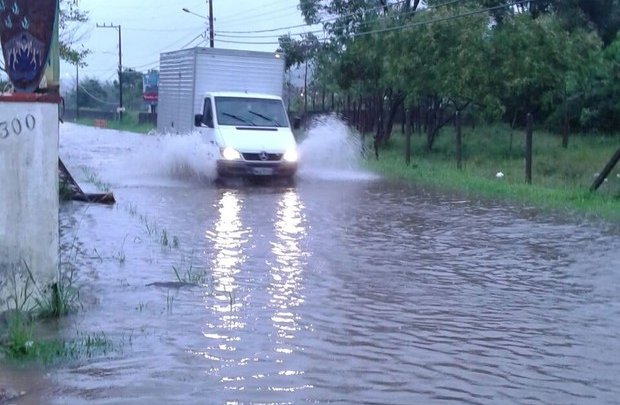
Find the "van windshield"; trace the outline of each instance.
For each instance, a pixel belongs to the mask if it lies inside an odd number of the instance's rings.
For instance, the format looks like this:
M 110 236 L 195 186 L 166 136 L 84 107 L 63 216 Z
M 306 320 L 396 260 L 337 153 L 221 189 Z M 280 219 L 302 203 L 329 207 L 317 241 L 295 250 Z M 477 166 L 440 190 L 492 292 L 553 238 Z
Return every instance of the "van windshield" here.
M 221 125 L 246 126 L 277 127 L 288 127 L 288 120 L 282 102 L 276 99 L 245 98 L 243 97 L 215 97 L 216 110 L 218 123 Z

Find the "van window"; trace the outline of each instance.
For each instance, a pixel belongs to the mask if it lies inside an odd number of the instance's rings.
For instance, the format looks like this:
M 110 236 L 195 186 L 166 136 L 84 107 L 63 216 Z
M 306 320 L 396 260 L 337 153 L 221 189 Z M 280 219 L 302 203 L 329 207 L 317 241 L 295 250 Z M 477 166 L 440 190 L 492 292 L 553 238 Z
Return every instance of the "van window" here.
M 245 126 L 278 127 L 289 127 L 288 120 L 283 104 L 281 100 L 275 99 L 247 98 L 243 97 L 215 97 L 215 104 L 216 106 L 218 125 Z

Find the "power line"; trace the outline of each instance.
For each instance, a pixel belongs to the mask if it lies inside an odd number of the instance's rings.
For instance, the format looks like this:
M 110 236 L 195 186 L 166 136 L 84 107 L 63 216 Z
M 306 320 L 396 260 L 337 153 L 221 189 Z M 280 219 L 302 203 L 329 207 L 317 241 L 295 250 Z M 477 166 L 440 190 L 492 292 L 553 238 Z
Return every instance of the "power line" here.
M 254 14 L 249 17 L 242 17 L 238 15 L 233 17 L 233 19 L 228 19 L 222 18 L 218 19 L 224 23 L 229 24 L 241 21 L 245 24 L 256 21 L 257 17 L 259 19 L 265 19 L 260 17 L 269 16 L 276 17 L 274 16 L 285 14 L 283 15 L 289 14 L 293 11 L 298 11 L 297 6 L 293 6 L 292 9 L 290 4 L 289 6 L 271 11 L 267 11 L 262 13 Z
M 92 94 L 82 85 L 81 87 L 80 85 L 80 91 L 84 92 L 86 94 L 92 99 L 100 103 L 108 105 L 116 105 L 116 103 L 109 102 L 101 99 L 97 97 Z
M 470 16 L 497 10 L 514 6 L 533 1 L 536 0 L 522 0 L 507 4 L 470 11 L 460 14 L 435 19 L 431 20 L 412 23 L 381 29 L 367 31 L 363 31 L 351 34 L 347 38 L 351 39 L 356 37 L 380 33 L 396 31 L 441 22 Z M 237 44 L 258 45 L 276 45 L 280 42 L 264 42 L 221 40 L 219 42 L 224 42 Z M 432 8 L 436 8 L 442 6 L 456 4 L 465 0 L 456 0 L 444 4 L 433 6 Z M 323 32 L 323 30 L 313 30 L 293 34 L 298 35 Z M 323 39 L 322 42 L 327 42 L 328 39 Z M 428 10 L 432 7 L 430 7 L 424 10 Z
M 192 27 L 181 29 L 177 28 L 169 29 L 161 29 L 139 28 L 131 28 L 126 27 L 123 29 L 127 31 L 146 32 L 177 32 L 181 31 L 185 32 L 185 31 L 189 32 L 190 31 L 194 32 L 199 29 L 204 28 L 201 26 L 199 27 Z
M 448 21 L 461 18 L 484 13 L 518 5 L 537 0 L 521 0 L 512 3 L 476 10 L 455 15 L 431 20 L 407 24 L 395 27 L 391 27 L 365 32 L 357 33 L 353 35 L 354 37 L 379 33 L 390 32 L 410 28 L 432 24 L 434 23 Z
M 244 15 L 253 13 L 255 11 L 259 10 L 263 10 L 274 5 L 281 4 L 282 0 L 275 0 L 275 1 L 266 5 L 263 5 L 258 7 L 247 9 L 233 15 L 225 15 L 219 18 L 228 22 L 231 20 L 228 20 L 229 16 L 235 19 Z
M 308 24 L 302 24 L 272 29 L 259 30 L 247 31 L 218 31 L 218 36 L 220 33 L 231 34 L 247 34 L 260 33 L 273 32 L 288 29 L 299 28 L 308 26 Z M 343 18 L 354 16 L 360 13 L 366 12 L 383 8 L 385 6 L 380 5 L 367 8 L 365 8 L 357 11 L 327 18 L 318 23 L 323 23 Z M 392 7 L 404 3 L 404 1 L 398 1 L 387 6 Z M 456 0 L 459 1 L 464 1 L 462 0 Z

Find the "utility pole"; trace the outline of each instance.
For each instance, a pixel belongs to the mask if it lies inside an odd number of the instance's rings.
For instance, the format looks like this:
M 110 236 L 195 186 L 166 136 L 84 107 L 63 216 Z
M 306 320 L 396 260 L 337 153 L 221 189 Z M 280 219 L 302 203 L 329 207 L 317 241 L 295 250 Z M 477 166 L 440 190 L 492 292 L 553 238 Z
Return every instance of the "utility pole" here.
M 208 0 L 209 8 L 209 34 L 210 48 L 214 48 L 214 26 L 213 5 L 213 0 Z
M 209 38 L 210 48 L 214 48 L 214 25 L 213 4 L 213 0 L 207 0 L 208 4 L 208 18 L 200 14 L 195 13 L 187 8 L 182 8 L 182 12 L 183 11 L 187 13 L 192 14 L 201 18 L 208 20 L 209 24 L 208 30 L 209 32 Z
M 80 62 L 76 61 L 76 110 L 75 115 L 76 113 L 76 119 L 75 117 L 76 123 L 79 119 L 79 63 Z
M 118 65 L 119 87 L 119 106 L 118 110 L 119 114 L 119 118 L 122 122 L 123 114 L 123 91 L 122 68 L 122 43 L 121 26 L 119 25 L 110 24 L 108 25 L 104 23 L 95 25 L 99 28 L 110 28 L 117 29 L 118 33 Z

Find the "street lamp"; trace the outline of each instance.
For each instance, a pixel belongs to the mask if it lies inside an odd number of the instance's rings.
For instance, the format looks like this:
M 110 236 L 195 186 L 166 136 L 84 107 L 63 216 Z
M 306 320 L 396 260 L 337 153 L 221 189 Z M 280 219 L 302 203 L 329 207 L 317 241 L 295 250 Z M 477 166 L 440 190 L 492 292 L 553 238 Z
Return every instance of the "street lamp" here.
M 209 8 L 209 16 L 208 18 L 199 14 L 196 13 L 186 8 L 182 8 L 182 11 L 199 17 L 204 19 L 208 19 L 209 23 L 209 37 L 210 47 L 214 49 L 214 28 L 213 7 L 212 0 L 208 0 Z

